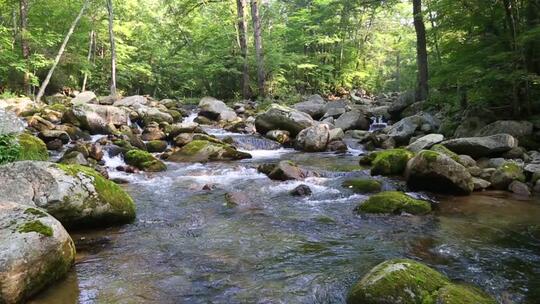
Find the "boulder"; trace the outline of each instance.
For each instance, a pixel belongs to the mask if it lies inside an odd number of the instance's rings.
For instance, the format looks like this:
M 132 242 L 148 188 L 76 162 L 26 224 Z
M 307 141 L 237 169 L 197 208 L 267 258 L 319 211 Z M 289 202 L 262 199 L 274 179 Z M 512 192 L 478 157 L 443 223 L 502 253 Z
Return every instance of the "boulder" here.
M 358 213 L 385 214 L 400 214 L 404 212 L 411 214 L 426 214 L 431 212 L 431 204 L 426 201 L 415 199 L 399 191 L 386 191 L 373 195 L 363 202 L 358 205 L 355 210 Z
M 212 97 L 205 97 L 201 99 L 198 106 L 200 110 L 199 115 L 206 117 L 212 120 L 219 120 L 221 115 L 225 115 L 220 119 L 227 118 L 228 121 L 236 119 L 236 113 L 224 103 L 224 102 Z
M 485 137 L 479 137 L 459 138 L 446 141 L 441 144 L 456 153 L 468 155 L 474 158 L 489 156 L 499 155 L 512 149 L 518 146 L 518 141 L 513 136 L 506 134 L 499 134 Z
M 124 126 L 130 124 L 130 120 L 128 112 L 121 108 L 110 106 L 90 104 L 76 105 L 64 115 L 64 121 L 75 125 L 87 130 L 92 134 L 112 134 L 114 130 L 114 127 Z
M 5 187 L 0 187 L 0 197 L 10 201 L 29 206 L 42 208 L 61 222 L 64 226 L 78 228 L 92 226 L 114 225 L 131 221 L 135 218 L 135 206 L 130 196 L 116 184 L 107 180 L 94 170 L 87 167 L 72 165 L 64 165 L 45 162 L 24 161 L 5 165 L 0 167 L 0 183 Z
M 522 196 L 527 196 L 525 197 L 531 196 L 531 192 L 529 186 L 526 184 L 520 181 L 515 180 L 509 185 L 508 190 L 513 193 Z
M 316 124 L 316 122 L 307 114 L 300 111 L 276 104 L 272 104 L 268 110 L 256 117 L 255 123 L 257 131 L 261 134 L 265 134 L 270 131 L 275 130 L 283 130 L 288 131 L 291 135 L 295 137 L 303 130 Z
M 474 191 L 477 191 L 484 190 L 490 187 L 491 185 L 491 183 L 490 182 L 480 178 L 474 177 L 473 178 Z
M 32 128 L 38 131 L 45 131 L 55 129 L 55 125 L 51 122 L 37 115 L 33 115 L 29 120 L 28 118 L 28 127 Z
M 16 159 L 13 159 L 18 161 L 29 160 L 44 161 L 49 159 L 49 155 L 48 153 L 46 144 L 40 139 L 30 134 L 26 133 L 22 133 L 16 137 L 18 145 L 18 153 Z M 0 150 L 2 149 L 2 145 L 0 142 Z
M 163 152 L 167 149 L 168 145 L 169 144 L 165 141 L 161 140 L 152 140 L 154 141 L 149 141 L 146 145 L 148 152 L 153 153 L 159 153 Z
M 405 171 L 407 163 L 410 159 L 414 157 L 414 153 L 404 149 L 392 149 L 373 153 L 369 156 L 372 158 L 371 162 L 372 166 L 371 171 L 371 175 L 375 176 L 378 175 L 387 176 L 398 175 L 402 175 Z
M 23 121 L 17 117 L 14 113 L 9 111 L 5 111 L 4 109 L 0 108 L 0 135 L 13 134 L 19 134 L 23 132 L 25 128 L 25 125 Z
M 331 117 L 336 118 L 340 117 L 343 114 L 351 110 L 351 108 L 350 103 L 346 100 L 340 100 L 328 102 L 325 106 L 325 113 L 322 118 L 327 118 Z
M 469 194 L 474 190 L 474 185 L 472 177 L 468 170 L 463 166 L 448 156 L 435 151 L 424 150 L 419 153 L 407 164 L 406 177 L 408 186 L 412 189 L 417 190 L 425 190 L 444 193 Z
M 321 152 L 325 151 L 329 142 L 330 136 L 330 129 L 328 125 L 324 124 L 320 124 L 312 127 L 307 128 L 299 133 L 296 138 L 295 143 L 295 148 L 307 152 Z
M 460 285 L 452 283 L 446 276 L 431 268 L 421 263 L 412 260 L 404 259 L 395 259 L 381 263 L 368 272 L 351 290 L 347 298 L 347 304 L 387 304 L 391 303 L 412 304 L 426 303 L 449 304 L 455 304 L 459 303 L 468 304 L 496 304 L 497 302 L 493 298 L 477 288 L 465 285 Z
M 427 113 L 422 113 L 404 118 L 386 129 L 388 135 L 395 140 L 397 144 L 408 144 L 410 139 L 414 136 L 416 131 L 420 129 L 425 129 L 421 131 L 428 132 L 433 131 L 438 129 L 439 124 L 438 120 L 431 115 Z
M 185 133 L 204 133 L 203 129 L 202 129 L 198 123 L 192 122 L 184 122 L 180 123 L 174 124 L 169 127 L 168 135 L 169 134 L 168 138 L 174 138 L 180 134 Z
M 275 180 L 283 181 L 292 180 L 304 180 L 305 178 L 318 176 L 316 173 L 302 169 L 294 163 L 290 161 L 282 161 L 277 164 L 263 164 L 258 167 L 258 171 L 262 173 L 267 175 L 270 179 Z
M 273 130 L 266 133 L 266 137 L 277 142 L 281 144 L 286 144 L 290 142 L 291 138 L 290 139 L 290 134 L 288 131 L 280 130 Z
M 416 140 L 407 147 L 407 149 L 411 151 L 416 153 L 422 150 L 425 150 L 430 148 L 434 145 L 440 143 L 444 140 L 444 136 L 440 134 L 430 134 L 425 136 L 424 136 Z
M 133 166 L 140 170 L 148 172 L 161 172 L 167 170 L 167 166 L 163 162 L 159 160 L 151 154 L 142 150 L 134 149 L 125 153 L 124 158 L 126 164 Z
M 297 110 L 309 114 L 312 118 L 317 119 L 321 118 L 325 113 L 325 109 L 326 101 L 319 95 L 313 95 L 308 97 L 306 101 L 299 103 L 295 104 L 294 107 Z
M 347 180 L 342 183 L 342 186 L 345 188 L 351 189 L 353 192 L 362 194 L 379 192 L 382 190 L 382 186 L 381 182 L 378 181 L 373 179 L 350 179 L 352 180 Z
M 476 132 L 476 136 L 482 137 L 483 136 L 488 136 L 500 134 L 508 134 L 514 137 L 519 138 L 524 136 L 528 136 L 533 134 L 533 124 L 528 121 L 513 121 L 496 121 L 482 128 Z
M 498 168 L 496 170 L 491 177 L 491 183 L 493 187 L 498 190 L 507 190 L 510 184 L 514 181 L 526 182 L 526 178 L 521 167 L 517 164 L 511 161 L 508 161 Z
M 86 92 L 82 92 L 76 95 L 76 97 L 71 100 L 71 104 L 76 105 L 80 104 L 97 103 L 98 100 L 96 95 L 94 92 L 88 91 L 84 91 Z
M 343 114 L 336 120 L 334 124 L 336 128 L 340 128 L 344 131 L 353 130 L 368 130 L 370 126 L 370 122 L 365 116 L 364 114 L 358 111 L 351 111 Z
M 415 99 L 415 95 L 414 92 L 405 92 L 400 95 L 398 99 L 391 104 L 388 109 L 389 114 L 395 119 L 399 119 L 403 110 L 413 103 L 414 103 Z
M 249 153 L 241 152 L 229 144 L 220 143 L 219 141 L 199 140 L 193 140 L 179 150 L 173 153 L 168 159 L 169 161 L 178 162 L 201 162 L 216 161 L 239 160 L 253 157 Z
M 151 123 L 162 123 L 164 122 L 169 123 L 173 123 L 174 119 L 172 115 L 166 112 L 160 110 L 156 108 L 147 106 L 139 106 L 135 108 L 139 117 L 145 125 L 149 125 Z
M 293 196 L 299 196 L 301 197 L 310 196 L 312 195 L 312 191 L 310 187 L 306 185 L 303 184 L 298 186 L 289 193 Z
M 144 141 L 162 140 L 166 138 L 166 134 L 161 130 L 158 124 L 153 122 L 148 125 L 143 131 L 141 138 Z
M 10 304 L 15 303 L 22 303 L 48 285 L 64 277 L 74 263 L 75 255 L 75 247 L 71 238 L 59 221 L 40 209 L 10 202 L 3 196 L 0 205 L 0 303 Z
M 38 137 L 46 143 L 46 144 L 54 140 L 60 140 L 62 144 L 67 144 L 71 141 L 70 137 L 68 133 L 64 131 L 54 130 L 45 130 L 39 133 L 38 132 Z
M 133 107 L 143 105 L 147 105 L 149 102 L 147 98 L 143 96 L 137 95 L 133 96 L 130 96 L 117 101 L 115 101 L 113 105 L 116 107 Z
M 77 165 L 88 166 L 89 164 L 86 158 L 83 154 L 83 153 L 76 151 L 70 151 L 72 152 L 65 153 L 62 157 L 58 162 L 62 164 L 73 165 Z

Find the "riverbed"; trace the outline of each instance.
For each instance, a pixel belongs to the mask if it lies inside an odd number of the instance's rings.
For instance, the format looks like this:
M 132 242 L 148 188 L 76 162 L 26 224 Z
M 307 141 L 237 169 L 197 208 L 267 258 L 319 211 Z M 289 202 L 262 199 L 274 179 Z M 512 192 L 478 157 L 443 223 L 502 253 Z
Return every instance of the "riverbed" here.
M 525 199 L 498 192 L 478 193 L 468 197 L 436 197 L 423 193 L 413 193 L 435 201 L 436 211 L 429 216 L 359 216 L 352 211 L 366 196 L 354 193 L 340 185 L 347 179 L 369 175 L 369 171 L 357 164 L 362 147 L 352 147 L 347 154 L 322 153 L 308 154 L 282 148 L 271 150 L 260 149 L 252 150 L 253 159 L 236 162 L 178 164 L 168 163 L 168 171 L 161 173 L 128 175 L 113 169 L 120 158 L 108 158 L 112 176 L 130 181 L 125 187 L 137 204 L 138 216 L 134 223 L 117 228 L 71 233 L 78 246 L 77 262 L 66 278 L 36 297 L 31 303 L 40 304 L 89 303 L 344 303 L 348 289 L 372 267 L 386 259 L 401 257 L 417 259 L 445 273 L 454 280 L 476 284 L 505 303 L 538 303 L 540 296 L 540 199 Z M 257 165 L 286 159 L 320 173 L 321 177 L 298 181 L 282 182 L 272 181 L 256 170 Z M 249 198 L 251 204 L 234 207 L 227 206 L 225 193 L 240 192 Z M 314 193 L 308 197 L 293 197 L 288 193 L 300 184 L 307 184 Z M 386 190 L 405 189 L 404 182 L 398 179 L 380 178 Z M 218 136 L 246 136 L 215 131 Z

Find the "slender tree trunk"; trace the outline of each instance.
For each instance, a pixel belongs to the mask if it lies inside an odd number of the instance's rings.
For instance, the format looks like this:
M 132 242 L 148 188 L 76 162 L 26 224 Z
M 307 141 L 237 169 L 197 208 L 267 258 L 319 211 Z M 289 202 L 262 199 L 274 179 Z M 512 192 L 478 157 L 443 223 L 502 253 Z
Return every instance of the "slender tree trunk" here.
M 413 0 L 413 4 L 414 24 L 416 32 L 417 40 L 417 68 L 418 66 L 417 84 L 416 101 L 425 101 L 428 97 L 429 90 L 428 81 L 428 61 L 427 48 L 426 31 L 422 13 L 422 7 L 421 0 Z
M 398 49 L 396 57 L 396 90 L 398 93 L 401 89 L 401 53 L 399 49 Z
M 512 70 L 515 71 L 518 69 L 518 59 L 520 55 L 517 44 L 517 30 L 515 18 L 513 11 L 514 1 L 510 0 L 503 0 L 505 15 L 509 33 L 510 47 L 514 55 L 514 58 L 512 58 Z M 512 102 L 513 116 L 517 118 L 521 112 L 521 106 L 520 102 L 519 95 L 520 86 L 518 80 L 514 79 L 512 81 Z
M 36 102 L 40 102 L 43 96 L 53 74 L 63 54 L 71 36 L 73 33 L 75 28 L 83 15 L 86 8 L 88 4 L 88 0 L 86 0 L 83 5 L 79 13 L 76 18 L 73 22 L 63 42 L 55 59 L 53 64 L 40 88 L 36 98 Z
M 433 36 L 435 49 L 436 50 L 437 60 L 438 64 L 440 65 L 442 61 L 441 56 L 441 54 L 439 44 L 439 37 L 437 27 L 435 23 L 435 19 L 429 2 L 428 1 L 427 6 L 429 17 L 429 18 L 433 32 Z
M 241 51 L 241 55 L 243 59 L 243 67 L 242 90 L 242 94 L 243 98 L 248 99 L 250 94 L 249 89 L 249 68 L 248 53 L 247 30 L 247 23 L 245 11 L 246 9 L 246 0 L 236 0 L 237 8 L 238 20 L 237 20 L 239 44 Z
M 251 0 L 251 8 L 252 18 L 254 30 L 254 39 L 256 54 L 258 83 L 259 95 L 261 96 L 265 96 L 265 79 L 264 60 L 262 40 L 261 29 L 261 23 L 259 11 L 259 0 Z
M 107 1 L 109 20 L 109 33 L 111 53 L 111 96 L 117 96 L 116 70 L 116 51 L 114 34 L 113 27 L 113 22 L 114 14 L 112 0 Z
M 94 45 L 95 33 L 93 29 L 92 29 L 89 36 L 89 44 L 87 60 L 88 64 L 91 64 L 92 55 L 93 45 Z M 88 78 L 88 72 L 85 72 L 82 86 L 81 90 L 82 92 L 86 91 L 86 87 Z
M 14 51 L 17 40 L 18 34 L 18 26 L 17 15 L 17 11 L 15 7 L 14 6 L 12 13 L 13 30 L 13 34 L 12 51 L 13 49 Z
M 31 95 L 30 79 L 30 75 L 29 71 L 30 67 L 29 61 L 30 53 L 30 48 L 29 43 L 27 38 L 28 34 L 28 12 L 29 8 L 28 4 L 29 0 L 20 0 L 19 5 L 20 3 L 20 36 L 21 42 L 22 56 L 25 62 L 26 67 L 25 72 L 23 78 L 23 88 L 25 93 L 29 96 Z

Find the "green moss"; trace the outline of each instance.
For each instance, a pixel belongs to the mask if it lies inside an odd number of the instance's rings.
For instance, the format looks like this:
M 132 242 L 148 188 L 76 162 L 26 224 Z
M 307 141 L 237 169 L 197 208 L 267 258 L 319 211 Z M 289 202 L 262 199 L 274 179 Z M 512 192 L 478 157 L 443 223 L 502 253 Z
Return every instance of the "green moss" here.
M 391 149 L 385 151 L 379 152 L 378 151 L 372 163 L 373 166 L 371 170 L 371 174 L 375 176 L 376 175 L 390 176 L 393 175 L 401 175 L 405 171 L 407 163 L 410 159 L 414 157 L 414 153 L 410 151 L 403 149 Z
M 148 151 L 153 153 L 157 153 L 165 151 L 167 148 L 167 142 L 165 141 L 158 140 L 154 140 L 147 143 L 146 144 Z
M 141 170 L 152 172 L 158 172 L 165 171 L 167 168 L 165 164 L 161 161 L 156 158 L 151 154 L 145 151 L 134 149 L 136 150 L 131 150 L 127 152 L 124 156 L 126 163 L 135 167 Z
M 59 168 L 71 176 L 76 176 L 81 173 L 85 175 L 93 178 L 93 183 L 100 200 L 101 201 L 110 205 L 118 214 L 122 214 L 122 218 L 125 219 L 131 220 L 135 218 L 135 205 L 131 197 L 118 185 L 106 179 L 96 171 L 88 167 L 77 165 L 68 165 L 58 164 Z
M 343 187 L 352 189 L 355 193 L 370 193 L 377 192 L 381 191 L 382 187 L 381 183 L 379 181 L 371 179 L 355 179 L 353 180 L 349 180 L 345 181 L 342 185 Z
M 514 177 L 518 180 L 522 182 L 525 182 L 525 177 L 522 170 L 516 163 L 511 162 L 507 162 L 501 166 L 498 170 L 502 171 L 503 172 L 509 176 L 513 176 Z
M 26 233 L 35 232 L 40 234 L 44 236 L 50 237 L 53 236 L 53 232 L 52 228 L 44 224 L 40 221 L 38 220 L 34 220 L 36 221 L 27 222 L 18 227 L 18 232 L 22 233 Z
M 429 202 L 415 199 L 401 192 L 395 191 L 387 191 L 372 196 L 367 200 L 359 205 L 356 209 L 357 212 L 362 213 L 389 214 L 398 214 L 402 212 L 406 212 L 412 214 L 425 214 L 431 212 L 431 205 Z
M 437 159 L 440 155 L 438 152 L 426 150 L 424 150 L 422 151 L 418 154 L 429 162 L 427 163 L 432 163 L 437 161 Z
M 45 161 L 49 159 L 48 151 L 46 146 L 44 142 L 40 139 L 32 135 L 26 133 L 22 133 L 17 138 L 19 144 L 21 148 L 17 160 L 21 161 L 24 160 Z
M 46 108 L 48 109 L 59 112 L 64 113 L 68 111 L 68 109 L 65 105 L 57 103 L 49 106 Z
M 134 147 L 129 141 L 125 140 L 113 140 L 113 144 L 126 149 L 129 150 L 138 149 Z
M 17 160 L 21 152 L 21 147 L 18 143 L 14 135 L 0 135 L 0 165 L 7 163 L 13 162 Z
M 497 302 L 492 297 L 480 290 L 476 288 L 471 286 L 452 284 L 448 284 L 442 288 L 438 291 L 437 304 L 496 304 Z
M 435 144 L 431 149 L 431 150 L 445 155 L 457 162 L 461 162 L 460 161 L 459 155 L 450 150 L 444 146 L 440 144 Z
M 359 160 L 360 165 L 371 165 L 372 163 L 375 159 L 378 153 L 381 153 L 379 152 L 373 152 L 367 155 L 365 155 Z
M 196 154 L 203 149 L 209 145 L 211 145 L 211 143 L 207 141 L 201 140 L 194 140 L 182 148 L 182 153 L 186 155 L 191 155 L 191 156 Z
M 354 286 L 348 296 L 347 301 L 348 304 L 369 304 L 390 303 L 413 304 L 435 304 L 436 292 L 441 288 L 449 283 L 449 279 L 445 276 L 433 269 L 416 261 L 404 259 L 397 259 L 384 262 L 378 265 L 374 268 L 358 283 Z
M 47 215 L 45 212 L 35 208 L 27 208 L 24 212 L 24 214 L 33 215 L 39 217 L 39 218 L 46 217 Z

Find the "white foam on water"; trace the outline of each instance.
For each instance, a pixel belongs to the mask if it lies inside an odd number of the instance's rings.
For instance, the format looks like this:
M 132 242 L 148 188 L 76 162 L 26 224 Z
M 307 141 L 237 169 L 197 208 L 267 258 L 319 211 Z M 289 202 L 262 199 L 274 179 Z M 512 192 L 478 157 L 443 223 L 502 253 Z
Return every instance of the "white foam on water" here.
M 234 136 L 237 137 L 243 136 L 247 136 L 248 134 L 239 133 L 226 131 L 226 130 L 219 128 L 204 127 L 203 130 L 210 135 L 212 135 L 218 137 Z
M 183 123 L 193 123 L 196 118 L 198 117 L 198 113 L 194 112 L 193 111 L 190 115 L 185 118 L 184 117 Z
M 293 153 L 297 152 L 293 149 L 279 148 L 281 149 L 273 150 L 247 150 L 239 149 L 238 151 L 244 152 L 252 155 L 252 159 L 247 159 L 243 161 L 246 161 L 262 159 L 278 159 L 282 157 L 280 156 L 287 154 Z
M 107 137 L 107 135 L 104 135 L 100 134 L 98 135 L 91 135 L 91 142 L 94 143 L 95 143 L 101 139 Z
M 309 198 L 305 201 L 310 205 L 314 205 L 332 203 L 341 203 L 348 202 L 352 200 L 356 200 L 360 201 L 362 199 L 366 197 L 366 196 L 358 194 L 355 194 L 348 197 L 338 198 L 329 199 L 317 200 L 309 200 Z
M 293 181 L 281 182 L 277 185 L 270 185 L 265 187 L 267 191 L 276 194 L 283 193 L 287 193 L 293 190 L 297 187 L 301 185 L 308 185 L 314 194 L 339 194 L 340 192 L 339 190 L 323 185 L 329 180 L 326 178 L 313 178 L 308 178 L 302 181 Z

